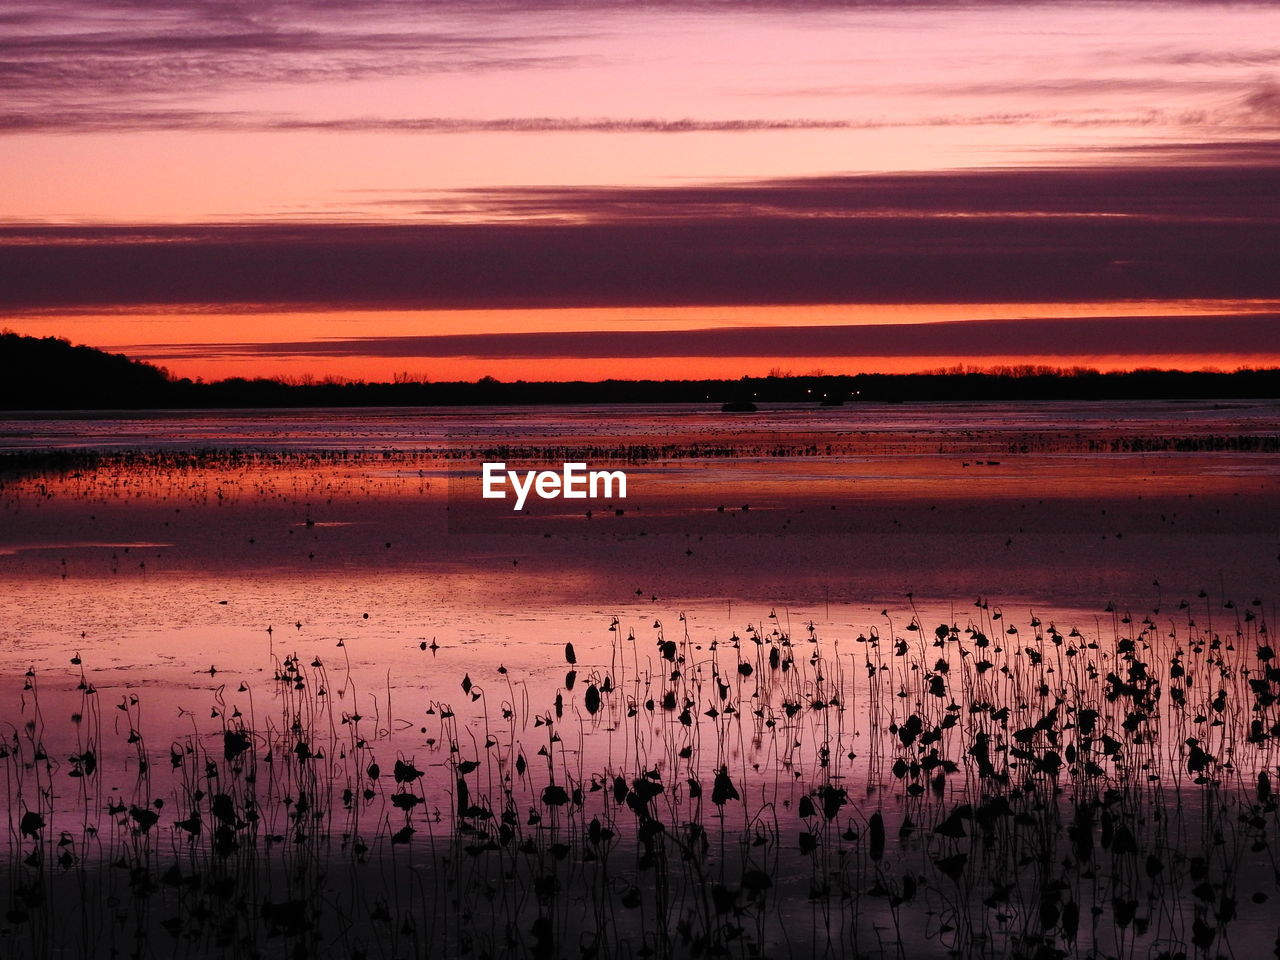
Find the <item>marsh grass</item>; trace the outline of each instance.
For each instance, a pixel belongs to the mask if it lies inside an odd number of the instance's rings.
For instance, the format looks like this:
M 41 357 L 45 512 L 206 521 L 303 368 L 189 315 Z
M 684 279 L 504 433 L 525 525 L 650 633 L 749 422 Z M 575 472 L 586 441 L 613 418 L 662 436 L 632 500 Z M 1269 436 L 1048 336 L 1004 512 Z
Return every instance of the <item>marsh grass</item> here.
M 693 641 L 684 621 L 601 624 L 608 638 L 586 656 L 566 645 L 563 681 L 545 696 L 503 667 L 486 675 L 437 676 L 422 702 L 359 688 L 343 643 L 330 661 L 272 650 L 269 684 L 229 683 L 186 717 L 191 729 L 168 744 L 148 743 L 145 691 L 108 703 L 77 653 L 77 706 L 64 731 L 44 714 L 40 676 L 27 672 L 0 750 L 8 815 L 0 948 L 6 957 L 787 957 L 1213 957 L 1278 951 L 1274 905 L 1280 883 L 1276 844 L 1280 672 L 1260 600 L 1240 606 L 1203 596 L 1166 613 L 1134 618 L 1112 605 L 1085 631 L 1030 617 L 1017 625 L 981 598 L 963 623 L 927 621 L 914 605 L 859 634 L 827 638 L 776 613 L 707 644 Z

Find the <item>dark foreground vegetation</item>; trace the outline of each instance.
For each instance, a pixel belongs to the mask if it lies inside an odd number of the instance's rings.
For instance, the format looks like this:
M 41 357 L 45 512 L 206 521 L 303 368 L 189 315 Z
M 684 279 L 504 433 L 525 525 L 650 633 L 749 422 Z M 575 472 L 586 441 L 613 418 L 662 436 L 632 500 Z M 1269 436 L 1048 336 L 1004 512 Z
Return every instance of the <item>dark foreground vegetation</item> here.
M 93 670 L 68 650 L 79 693 L 70 719 L 46 706 L 46 670 L 16 680 L 0 747 L 8 826 L 0 888 L 0 956 L 13 957 L 567 958 L 781 957 L 1258 958 L 1280 952 L 1277 763 L 1280 758 L 1280 670 L 1261 599 L 1232 602 L 1203 595 L 1137 616 L 1111 605 L 1084 629 L 1007 617 L 982 599 L 954 622 L 889 618 L 859 635 L 828 638 L 774 616 L 706 645 L 660 625 L 608 624 L 608 641 L 590 652 L 567 645 L 550 690 L 507 672 L 448 670 L 422 642 L 430 690 L 395 706 L 360 691 L 345 649 L 278 657 L 254 680 L 225 682 L 192 706 L 190 733 L 160 744 L 148 737 L 148 690 L 97 691 Z
M 1228 372 L 1149 370 L 1103 373 L 1094 370 L 1027 367 L 948 371 L 931 373 L 743 377 L 737 380 L 620 380 L 560 382 L 500 381 L 487 377 L 475 382 L 403 382 L 381 383 L 334 381 L 288 383 L 277 380 L 234 378 L 210 383 L 172 378 L 159 367 L 56 338 L 39 339 L 0 332 L 0 409 L 25 410 L 481 405 L 644 403 L 726 403 L 747 406 L 748 401 L 837 405 L 843 402 L 1082 400 L 1252 398 L 1280 396 L 1280 369 L 1265 369 Z

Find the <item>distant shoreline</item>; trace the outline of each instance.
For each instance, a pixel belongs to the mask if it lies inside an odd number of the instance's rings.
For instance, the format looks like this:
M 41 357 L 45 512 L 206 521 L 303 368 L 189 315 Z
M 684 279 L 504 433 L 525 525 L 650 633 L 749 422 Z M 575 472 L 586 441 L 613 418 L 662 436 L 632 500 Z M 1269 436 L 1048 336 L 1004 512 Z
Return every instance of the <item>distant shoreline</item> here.
M 750 415 L 752 404 L 782 404 L 829 408 L 849 405 L 914 403 L 1163 400 L 1174 401 L 1280 399 L 1280 369 L 1225 373 L 1168 371 L 1010 375 L 986 373 L 944 374 L 869 374 L 815 377 L 745 377 L 739 380 L 671 381 L 650 380 L 376 383 L 289 384 L 274 380 L 228 380 L 211 383 L 173 381 L 141 394 L 114 395 L 108 388 L 87 394 L 81 386 L 64 399 L 44 393 L 27 401 L 9 389 L 0 401 L 0 413 L 161 410 L 478 407 L 704 404 L 731 416 Z
M 473 382 L 457 381 L 375 383 L 333 380 L 289 384 L 279 380 L 233 378 L 210 383 L 174 378 L 156 366 L 53 337 L 35 338 L 0 332 L 0 366 L 8 374 L 0 380 L 0 412 L 61 411 L 304 408 L 327 407 L 415 407 L 705 403 L 725 407 L 727 417 L 749 412 L 750 404 L 784 403 L 831 407 L 845 404 L 972 401 L 1238 400 L 1280 397 L 1280 369 L 1243 369 L 1230 372 L 1146 369 L 1118 372 L 1036 366 L 952 369 L 924 373 L 778 376 L 691 380 L 501 381 L 488 376 Z

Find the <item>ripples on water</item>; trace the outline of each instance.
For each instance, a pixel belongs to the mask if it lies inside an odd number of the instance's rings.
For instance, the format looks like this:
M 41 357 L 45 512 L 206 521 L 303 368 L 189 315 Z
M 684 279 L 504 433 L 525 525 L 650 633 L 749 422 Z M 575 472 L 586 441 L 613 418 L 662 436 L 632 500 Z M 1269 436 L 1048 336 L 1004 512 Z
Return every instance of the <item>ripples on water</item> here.
M 4 482 L 0 567 L 6 597 L 4 758 L 10 820 L 0 933 L 9 955 L 256 956 L 1176 956 L 1274 948 L 1278 666 L 1269 633 L 1276 582 L 1274 407 L 1134 404 L 775 411 L 738 421 L 696 410 L 424 414 L 296 413 L 6 422 L 8 446 L 93 454 L 28 460 Z M 593 517 L 552 504 L 517 517 L 475 506 L 473 461 L 499 449 L 530 460 L 585 449 L 635 465 L 639 496 Z

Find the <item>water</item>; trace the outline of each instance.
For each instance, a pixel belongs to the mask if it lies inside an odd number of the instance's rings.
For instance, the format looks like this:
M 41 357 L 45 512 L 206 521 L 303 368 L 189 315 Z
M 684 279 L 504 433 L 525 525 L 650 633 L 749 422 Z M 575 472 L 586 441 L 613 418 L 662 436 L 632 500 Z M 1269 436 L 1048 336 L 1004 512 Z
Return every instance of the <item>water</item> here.
M 425 411 L 270 411 L 15 417 L 0 423 L 0 444 L 14 452 L 59 452 L 8 476 L 0 493 L 0 583 L 11 824 L 7 894 L 25 916 L 3 930 L 29 954 L 127 941 L 130 924 L 162 956 L 164 910 L 194 898 L 236 932 L 219 947 L 213 921 L 179 925 L 193 955 L 252 954 L 273 934 L 310 951 L 339 915 L 349 922 L 336 957 L 367 951 L 563 955 L 619 953 L 607 932 L 640 921 L 655 954 L 994 954 L 1195 952 L 1196 919 L 1213 928 L 1210 945 L 1270 949 L 1267 903 L 1274 812 L 1257 793 L 1257 774 L 1276 770 L 1264 660 L 1278 583 L 1276 403 L 854 405 L 729 415 L 699 407 Z M 548 466 L 573 458 L 628 471 L 625 502 L 534 501 L 524 513 L 479 497 L 479 461 Z M 119 921 L 93 891 L 144 896 L 112 875 L 112 861 L 161 875 L 174 859 L 200 882 L 144 894 L 159 906 Z M 1083 810 L 1127 827 L 1162 868 L 1108 845 L 1088 860 L 1064 838 Z M 48 905 L 68 884 L 51 865 L 68 847 L 76 854 L 65 870 L 97 919 L 79 932 L 62 929 Z M 329 905 L 301 925 L 257 902 Z M 962 839 L 932 829 L 965 804 L 991 816 L 960 815 Z M 292 845 L 300 789 L 319 816 Z M 230 870 L 247 907 L 205 888 Z M 971 750 L 985 736 L 999 748 L 994 779 Z M 41 810 L 49 824 L 31 836 L 18 829 L 23 810 Z M 871 815 L 886 823 L 885 853 L 870 857 Z M 253 748 L 230 757 L 225 738 L 243 728 Z M 722 769 L 738 797 L 709 802 Z M 229 828 L 235 850 L 212 850 L 217 823 Z M 1078 710 L 1098 710 L 1096 734 L 1079 732 Z M 237 816 L 221 822 L 209 804 L 230 796 Z M 1062 913 L 1069 901 L 1085 913 L 1069 937 Z M 634 799 L 638 780 L 662 785 L 653 800 Z M 1154 695 L 1129 673 L 1136 662 L 1158 685 Z M 1212 761 L 1190 771 L 1193 736 Z M 898 732 L 912 715 L 932 742 Z M 175 824 L 203 809 L 198 835 Z M 474 905 L 453 904 L 453 888 L 470 890 Z M 422 773 L 396 782 L 397 760 Z M 145 831 L 132 809 L 160 815 Z

